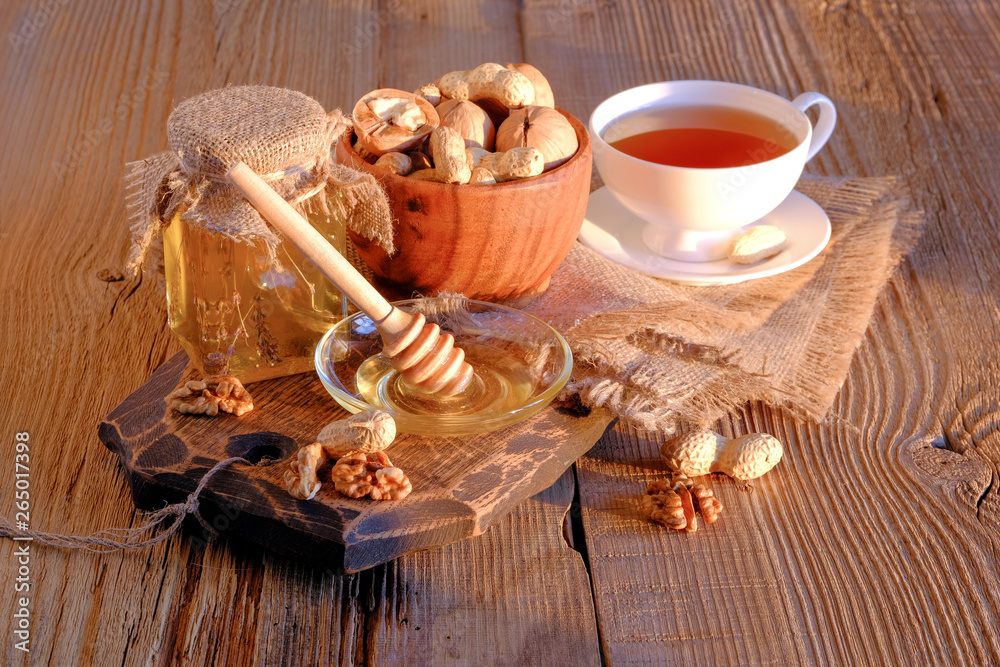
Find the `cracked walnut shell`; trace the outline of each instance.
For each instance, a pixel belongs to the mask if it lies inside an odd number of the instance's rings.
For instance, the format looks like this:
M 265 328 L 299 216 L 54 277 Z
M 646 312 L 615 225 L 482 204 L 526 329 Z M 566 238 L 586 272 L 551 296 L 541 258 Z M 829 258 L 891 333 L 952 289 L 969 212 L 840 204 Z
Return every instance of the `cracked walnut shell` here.
M 440 124 L 440 119 L 434 106 L 424 98 L 405 91 L 385 88 L 372 91 L 359 99 L 354 108 L 352 118 L 359 145 L 373 155 L 379 156 L 391 151 L 406 152 L 419 146 L 430 132 Z
M 252 397 L 239 380 L 231 376 L 214 376 L 198 380 L 190 380 L 167 396 L 166 400 L 170 408 L 181 414 L 203 414 L 207 416 L 215 416 L 220 411 L 242 416 L 253 409 Z

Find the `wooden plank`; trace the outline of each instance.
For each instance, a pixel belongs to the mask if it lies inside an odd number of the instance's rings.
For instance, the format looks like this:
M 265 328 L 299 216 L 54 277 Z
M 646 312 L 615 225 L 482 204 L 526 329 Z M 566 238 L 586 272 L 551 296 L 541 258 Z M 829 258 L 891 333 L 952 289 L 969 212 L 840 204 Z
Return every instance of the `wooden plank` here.
M 636 515 L 637 494 L 663 470 L 656 452 L 658 440 L 618 429 L 578 464 L 581 500 L 604 649 L 611 663 L 798 664 L 894 663 L 987 664 L 998 661 L 997 619 L 997 467 L 996 374 L 993 346 L 1000 320 L 995 297 L 998 216 L 990 195 L 1000 184 L 992 163 L 1000 138 L 986 128 L 996 125 L 997 9 L 988 3 L 882 2 L 568 3 L 553 1 L 525 3 L 526 54 L 553 80 L 573 82 L 567 107 L 583 115 L 605 96 L 633 85 L 666 78 L 718 78 L 755 85 L 789 96 L 811 89 L 831 95 L 841 112 L 840 127 L 809 169 L 819 173 L 900 174 L 928 215 L 924 239 L 886 291 L 829 423 L 810 427 L 756 405 L 718 426 L 723 432 L 770 431 L 786 442 L 786 459 L 749 493 L 714 475 L 710 482 L 727 507 L 720 522 L 693 535 L 670 534 Z M 545 41 L 553 16 L 563 24 L 565 40 Z
M 386 569 L 386 582 L 381 593 L 382 613 L 366 646 L 365 664 L 392 665 L 396 659 L 413 665 L 490 663 L 504 665 L 558 664 L 571 656 L 572 664 L 600 665 L 597 630 L 587 571 L 579 553 L 572 550 L 552 528 L 563 521 L 575 491 L 572 471 L 568 471 L 552 488 L 537 495 L 492 527 L 481 539 L 466 540 L 436 551 L 421 552 L 400 559 Z
M 377 48 L 354 53 L 351 40 L 397 7 L 392 0 L 331 5 L 283 3 L 265 8 L 240 0 L 199 3 L 33 3 L 25 0 L 0 9 L 3 35 L 38 24 L 17 52 L 7 40 L 0 70 L 0 152 L 10 164 L 0 196 L 0 287 L 8 296 L 0 329 L 1 434 L 31 433 L 32 526 L 76 533 L 134 524 L 124 480 L 93 434 L 95 423 L 178 348 L 168 335 L 155 270 L 140 281 L 114 279 L 123 258 L 122 164 L 165 148 L 164 122 L 174 102 L 223 83 L 265 82 L 302 89 L 328 106 L 349 106 L 363 92 L 394 79 L 409 89 L 442 70 L 513 58 L 536 63 L 551 81 L 560 104 L 584 120 L 600 98 L 631 85 L 664 78 L 718 78 L 750 83 L 788 95 L 814 88 L 835 98 L 842 124 L 810 169 L 821 174 L 901 174 L 929 218 L 924 239 L 888 289 L 829 424 L 809 428 L 755 406 L 719 428 L 769 430 L 787 442 L 788 458 L 748 494 L 724 481 L 712 481 L 727 507 L 721 522 L 692 536 L 668 535 L 634 517 L 630 498 L 656 471 L 655 442 L 616 432 L 580 466 L 581 494 L 604 649 L 611 662 L 906 662 L 985 664 L 997 661 L 998 450 L 996 393 L 1000 372 L 991 347 L 998 334 L 996 173 L 1000 17 L 992 2 L 928 0 L 789 3 L 778 0 L 673 3 L 588 0 L 526 1 L 520 20 L 514 2 L 408 4 L 371 39 Z M 197 545 L 197 531 L 136 556 L 32 551 L 33 663 L 220 664 L 262 656 L 270 662 L 347 663 L 420 657 L 439 662 L 494 658 L 523 663 L 531 646 L 551 651 L 537 662 L 595 642 L 583 563 L 557 540 L 566 492 L 557 503 L 523 506 L 481 539 L 405 558 L 361 576 L 337 577 L 224 544 Z M 13 486 L 1 484 L 0 507 L 12 507 Z M 8 643 L 7 663 L 26 660 Z M 12 471 L 13 449 L 7 446 L 0 459 Z M 0 553 L 10 563 L 13 544 L 2 541 Z M 14 599 L 6 595 L 0 613 L 12 614 Z M 621 590 L 645 595 L 627 605 Z
M 161 280 L 154 264 L 140 280 L 118 276 L 126 253 L 122 180 L 124 163 L 166 149 L 165 121 L 174 104 L 208 88 L 233 83 L 264 83 L 301 89 L 329 107 L 348 108 L 360 94 L 379 85 L 390 42 L 384 26 L 375 31 L 378 48 L 353 50 L 354 39 L 385 20 L 411 32 L 409 44 L 392 40 L 393 62 L 425 63 L 429 72 L 489 59 L 518 58 L 515 2 L 426 4 L 437 37 L 429 41 L 409 14 L 396 18 L 397 2 L 281 3 L 265 7 L 245 0 L 217 0 L 214 4 L 161 2 L 40 3 L 25 1 L 2 6 L 0 24 L 5 35 L 27 20 L 40 23 L 21 50 L 0 60 L 0 144 L 9 166 L 0 196 L 3 213 L 0 283 L 8 297 L 0 327 L 0 351 L 12 362 L 0 365 L 3 437 L 28 430 L 31 442 L 32 528 L 77 534 L 140 524 L 118 464 L 96 439 L 96 423 L 178 349 L 166 326 Z M 143 553 L 101 555 L 36 548 L 31 563 L 32 654 L 26 657 L 6 642 L 4 664 L 249 664 L 335 664 L 417 662 L 409 655 L 442 661 L 481 658 L 510 663 L 579 655 L 585 664 L 599 660 L 593 606 L 584 563 L 561 539 L 563 517 L 572 495 L 572 480 L 566 477 L 549 492 L 518 507 L 482 538 L 411 556 L 359 575 L 339 576 L 267 555 L 229 539 L 209 542 L 199 526 Z M 0 483 L 0 507 L 13 507 L 13 485 Z M 13 471 L 13 447 L 3 446 L 0 459 Z M 1 540 L 0 556 L 9 563 L 15 544 Z M 4 596 L 0 611 L 11 618 L 15 598 Z M 12 586 L 12 570 L 4 568 L 0 581 Z
M 378 83 L 382 86 L 413 90 L 451 71 L 471 69 L 485 62 L 519 62 L 522 54 L 517 3 L 506 0 L 480 0 L 472 3 L 461 0 L 420 0 L 410 1 L 390 0 L 383 10 L 392 16 L 379 44 L 378 53 L 382 68 Z
M 479 539 L 467 540 L 436 551 L 418 553 L 400 559 L 374 575 L 383 579 L 378 612 L 370 617 L 364 663 L 391 664 L 396 659 L 408 664 L 465 664 L 483 661 L 495 664 L 552 664 L 572 654 L 574 663 L 593 664 L 600 662 L 589 582 L 578 554 L 569 550 L 554 528 L 561 523 L 573 494 L 573 479 L 566 475 L 552 489 L 521 505 Z M 393 14 L 376 48 L 382 68 L 376 85 L 411 90 L 452 70 L 472 68 L 484 62 L 523 61 L 517 2 L 475 2 L 423 0 L 383 4 L 381 11 Z

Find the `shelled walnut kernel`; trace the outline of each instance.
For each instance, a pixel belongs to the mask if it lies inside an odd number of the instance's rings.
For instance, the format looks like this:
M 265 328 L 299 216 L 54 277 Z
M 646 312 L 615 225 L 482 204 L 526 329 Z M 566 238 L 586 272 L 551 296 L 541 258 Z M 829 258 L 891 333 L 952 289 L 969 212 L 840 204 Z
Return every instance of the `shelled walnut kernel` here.
M 683 475 L 674 475 L 671 480 L 655 480 L 648 485 L 647 490 L 640 500 L 640 510 L 648 518 L 675 530 L 683 530 L 687 532 L 695 532 L 697 528 L 696 512 L 700 512 L 706 523 L 710 524 L 716 521 L 723 508 L 722 504 L 708 487 L 700 483 L 695 484 L 691 479 Z
M 203 414 L 207 416 L 215 416 L 220 411 L 240 416 L 254 409 L 252 397 L 239 380 L 231 376 L 211 376 L 198 380 L 190 380 L 167 396 L 166 400 L 170 408 L 181 414 Z
M 671 487 L 667 480 L 655 480 L 649 484 L 645 495 L 641 497 L 640 505 L 641 511 L 645 516 L 670 528 L 677 530 L 683 529 L 687 524 L 680 497 Z
M 412 490 L 412 485 L 403 471 L 393 466 L 387 455 L 382 450 L 371 454 L 353 452 L 339 459 L 330 472 L 330 478 L 338 492 L 352 498 L 361 498 L 367 495 L 376 500 L 399 500 L 406 497 Z

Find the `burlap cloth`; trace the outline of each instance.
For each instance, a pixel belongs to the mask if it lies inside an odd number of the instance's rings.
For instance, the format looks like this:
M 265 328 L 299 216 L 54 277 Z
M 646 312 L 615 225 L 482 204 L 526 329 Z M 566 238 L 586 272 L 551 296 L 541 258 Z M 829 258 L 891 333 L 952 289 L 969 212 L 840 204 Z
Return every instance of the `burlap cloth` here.
M 127 267 L 131 272 L 139 270 L 155 238 L 180 212 L 185 222 L 237 243 L 261 244 L 272 266 L 279 264 L 277 249 L 282 240 L 227 178 L 227 172 L 237 161 L 245 162 L 301 214 L 338 212 L 355 232 L 375 241 L 388 252 L 393 252 L 391 215 L 385 193 L 372 176 L 335 162 L 330 148 L 350 123 L 339 111 L 327 113 L 319 103 L 301 92 L 275 87 L 253 85 L 225 87 L 204 92 L 180 103 L 171 113 L 166 124 L 170 150 L 126 165 L 126 201 L 132 245 Z
M 681 421 L 704 427 L 750 400 L 784 408 L 805 419 L 821 420 L 830 408 L 846 376 L 852 356 L 862 340 L 879 291 L 918 236 L 921 215 L 910 210 L 896 180 L 883 178 L 837 179 L 804 177 L 795 188 L 815 200 L 830 216 L 833 236 L 822 254 L 805 265 L 778 275 L 727 286 L 686 286 L 654 278 L 612 262 L 577 242 L 553 277 L 550 289 L 526 310 L 546 320 L 566 336 L 574 355 L 574 372 L 562 398 L 574 396 L 586 407 L 601 407 L 637 428 L 671 433 Z

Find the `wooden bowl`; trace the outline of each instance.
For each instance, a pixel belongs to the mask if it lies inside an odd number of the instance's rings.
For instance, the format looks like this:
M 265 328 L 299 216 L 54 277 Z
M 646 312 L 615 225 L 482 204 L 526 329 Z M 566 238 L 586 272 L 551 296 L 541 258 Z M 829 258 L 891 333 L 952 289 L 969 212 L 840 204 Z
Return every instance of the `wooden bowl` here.
M 396 251 L 390 256 L 374 243 L 354 233 L 348 232 L 361 258 L 372 269 L 377 287 L 391 300 L 456 291 L 469 298 L 520 307 L 530 303 L 547 289 L 552 273 L 566 257 L 582 225 L 589 194 L 592 165 L 591 141 L 583 123 L 561 109 L 576 131 L 580 147 L 569 161 L 550 171 L 528 179 L 488 185 L 458 185 L 415 180 L 375 170 L 352 150 L 349 132 L 337 143 L 336 156 L 339 162 L 374 175 L 386 190 L 393 214 Z

